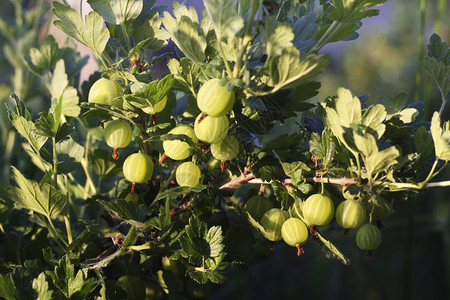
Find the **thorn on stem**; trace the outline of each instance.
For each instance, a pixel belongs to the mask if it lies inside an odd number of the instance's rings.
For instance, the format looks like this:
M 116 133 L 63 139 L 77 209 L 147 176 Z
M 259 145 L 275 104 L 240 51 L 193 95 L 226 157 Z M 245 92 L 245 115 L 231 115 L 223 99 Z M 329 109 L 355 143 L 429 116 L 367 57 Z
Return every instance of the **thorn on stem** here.
M 131 190 L 131 194 L 135 194 L 135 183 L 132 183 Z
M 100 120 L 97 124 L 97 126 L 101 126 L 103 130 L 104 128 L 104 123 L 101 121 Z
M 225 162 L 226 163 L 225 161 L 221 161 L 220 167 L 221 165 L 221 169 L 223 172 L 226 168 Z
M 299 256 L 304 253 L 304 251 L 300 244 L 296 246 L 298 250 L 297 252 L 297 256 Z
M 344 237 L 348 237 L 349 229 L 344 229 L 343 235 Z

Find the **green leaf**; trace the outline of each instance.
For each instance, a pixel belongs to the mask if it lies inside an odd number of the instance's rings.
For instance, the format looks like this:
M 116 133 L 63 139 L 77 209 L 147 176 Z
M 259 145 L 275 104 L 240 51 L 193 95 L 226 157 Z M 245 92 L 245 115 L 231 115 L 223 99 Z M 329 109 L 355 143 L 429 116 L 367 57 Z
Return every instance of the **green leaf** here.
M 106 177 L 123 176 L 122 167 L 124 159 L 113 159 L 110 152 L 104 149 L 99 148 L 94 150 L 93 154 L 89 155 L 89 159 L 90 165 L 98 175 L 102 177 Z
M 132 121 L 132 119 L 137 118 L 138 114 L 132 111 L 125 110 L 117 107 L 105 104 L 93 103 L 82 103 L 79 105 L 83 108 L 88 108 L 87 112 L 83 114 L 84 117 L 89 118 L 102 118 L 105 120 L 109 119 L 112 117 L 116 117 L 122 119 L 126 119 Z M 137 126 L 136 122 L 132 124 Z
M 46 277 L 45 272 L 41 272 L 38 277 L 33 280 L 32 285 L 32 286 L 36 293 L 36 299 L 45 300 L 51 300 L 53 295 L 53 291 L 49 289 L 49 286 Z
M 185 236 L 180 241 L 185 256 L 192 256 L 195 258 L 201 258 L 218 257 L 222 252 L 225 246 L 222 244 L 223 238 L 223 233 L 220 226 L 214 226 L 208 229 L 206 223 L 202 221 L 199 217 L 192 215 L 189 220 L 189 224 L 185 228 Z
M 56 150 L 58 161 L 58 173 L 67 174 L 75 170 L 79 167 L 81 167 L 80 163 L 84 156 L 85 150 L 83 146 L 76 142 L 70 136 L 70 138 L 60 142 L 56 144 Z
M 39 151 L 45 143 L 47 141 L 47 137 L 36 135 L 34 133 L 36 130 L 35 124 L 31 121 L 27 121 L 24 117 L 20 116 L 18 116 L 12 120 L 12 124 L 16 129 L 28 142 L 33 148 L 35 151 Z
M 287 163 L 281 163 L 283 169 L 287 176 L 291 177 L 293 185 L 296 186 L 299 184 L 304 182 L 306 175 L 312 171 L 306 164 L 300 161 L 295 161 L 297 162 Z
M 157 50 L 167 45 L 167 41 L 170 36 L 165 30 L 161 28 L 161 19 L 156 11 L 146 15 L 146 16 L 142 23 L 137 21 L 133 23 L 134 29 L 132 35 L 133 39 L 137 42 L 136 46 L 129 52 L 138 52 L 142 48 L 146 49 Z
M 103 28 L 103 20 L 101 16 L 94 11 L 90 12 L 85 18 L 85 25 L 79 13 L 75 10 L 56 1 L 52 2 L 54 7 L 52 11 L 60 20 L 54 21 L 54 25 L 70 36 L 74 38 L 88 47 L 99 57 L 102 55 L 110 36 L 108 29 Z
M 366 135 L 361 135 L 355 132 L 353 136 L 355 144 L 358 149 L 362 154 L 364 156 L 367 158 L 377 154 L 378 152 L 378 148 L 375 137 L 372 134 L 368 133 L 364 134 Z
M 171 188 L 157 195 L 155 199 L 155 201 L 163 199 L 167 199 L 169 200 L 174 199 L 189 193 L 191 192 L 198 193 L 202 191 L 208 187 L 205 185 L 196 185 L 198 186 L 190 187 L 177 187 Z
M 42 42 L 39 47 L 39 49 L 35 48 L 31 48 L 29 53 L 31 62 L 34 65 L 29 65 L 37 74 L 42 75 L 43 71 L 50 71 L 55 65 L 57 61 L 61 58 L 63 51 L 59 47 L 54 38 L 53 35 L 47 35 Z
M 282 54 L 270 60 L 269 65 L 269 72 L 271 77 L 268 85 L 272 87 L 271 93 L 273 93 L 281 89 L 292 88 L 302 84 L 320 73 L 327 63 L 328 59 L 328 55 L 310 55 L 305 58 L 306 59 L 300 60 L 300 52 L 294 46 L 283 49 Z
M 5 299 L 9 300 L 13 300 L 18 299 L 18 292 L 13 281 L 10 276 L 4 274 L 0 274 L 0 293 Z
M 436 84 L 437 84 L 443 100 L 446 99 L 450 91 L 450 66 L 444 64 L 444 62 L 438 61 L 433 57 L 425 57 L 423 61 L 423 65 L 425 70 L 432 76 Z
M 401 112 L 401 111 L 405 106 L 407 102 L 407 93 L 403 92 L 396 96 L 392 99 L 391 100 L 384 97 L 380 97 L 378 100 L 379 103 L 384 106 L 387 114 L 386 119 L 387 120 L 391 119 L 394 116 Z
M 337 92 L 338 97 L 335 102 L 336 111 L 341 121 L 339 122 L 345 127 L 350 127 L 351 124 L 360 124 L 362 120 L 361 115 L 361 103 L 358 97 L 354 97 L 350 91 L 344 88 L 339 88 Z M 370 121 L 370 118 L 367 119 Z
M 55 122 L 55 119 L 52 113 L 49 114 L 45 112 L 39 112 L 40 118 L 36 120 L 34 133 L 41 136 L 51 138 L 56 136 L 57 126 Z
M 13 177 L 14 181 L 18 184 L 19 188 L 11 188 L 9 191 L 13 200 L 14 200 L 18 206 L 40 213 L 48 217 L 50 217 L 59 213 L 65 208 L 67 198 L 52 186 L 48 184 L 44 184 L 40 187 L 36 181 L 26 179 L 19 170 L 12 166 Z
M 203 63 L 205 60 L 205 52 L 207 44 L 206 39 L 201 30 L 198 22 L 198 18 L 195 13 L 197 21 L 193 20 L 189 15 L 179 14 L 180 10 L 178 10 L 173 12 L 176 17 L 174 18 L 167 12 L 164 13 L 164 18 L 163 23 L 165 28 L 174 42 L 179 48 L 188 58 L 196 63 Z M 195 12 L 195 7 L 190 7 L 189 11 Z M 184 5 L 180 5 L 182 8 Z
M 386 126 L 383 123 L 386 118 L 387 114 L 385 109 L 383 105 L 373 105 L 368 108 L 363 115 L 361 120 L 361 124 L 368 127 L 365 131 L 369 129 L 377 134 L 376 137 L 378 140 L 384 134 Z
M 263 28 L 261 34 L 261 38 L 262 46 L 265 47 L 265 52 L 269 58 L 273 56 L 277 56 L 281 55 L 284 49 L 292 47 L 293 45 L 294 34 L 290 25 L 286 23 L 277 23 L 276 17 L 269 17 L 264 20 Z
M 140 108 L 152 107 L 162 100 L 168 94 L 171 89 L 174 82 L 174 75 L 170 74 L 159 80 L 152 81 L 151 83 L 143 85 L 143 86 L 134 92 L 134 95 L 142 99 L 136 106 Z M 133 97 L 126 97 L 127 100 L 133 105 Z
M 137 18 L 141 12 L 143 8 L 143 0 L 88 0 L 88 2 L 92 8 L 94 10 L 100 14 L 105 20 L 108 23 L 117 25 Z
M 435 150 L 435 154 L 437 159 L 441 159 L 445 161 L 450 161 L 450 121 L 445 122 L 442 129 L 440 125 L 441 120 L 438 112 L 434 112 L 431 123 L 430 131 L 434 142 Z
M 175 90 L 183 91 L 189 93 L 193 92 L 190 90 L 196 88 L 199 84 L 198 76 L 200 72 L 200 69 L 198 65 L 194 63 L 190 60 L 186 58 L 181 58 L 179 62 L 177 59 L 171 58 L 168 63 L 168 67 L 170 71 L 174 76 L 176 83 L 174 86 Z
M 6 299 L 33 299 L 33 291 L 31 283 L 32 277 L 29 271 L 23 267 L 17 266 L 9 275 L 0 274 L 0 295 Z
M 146 208 L 143 204 L 139 204 L 121 199 L 117 199 L 115 202 L 107 200 L 98 200 L 99 203 L 110 211 L 116 214 L 120 217 L 127 220 L 133 220 L 139 222 L 143 222 L 145 219 L 147 211 Z
M 214 226 L 210 228 L 209 228 L 208 232 L 206 236 L 206 240 L 208 243 L 210 247 L 210 257 L 215 257 L 219 256 L 222 252 L 224 248 L 224 245 L 222 244 L 223 240 L 223 235 L 222 228 L 219 226 Z
M 238 0 L 204 0 L 204 4 L 207 11 L 209 17 L 212 23 L 217 37 L 219 41 L 223 38 L 231 38 L 237 35 L 239 31 L 243 28 L 244 24 L 243 18 L 237 13 L 237 8 Z
M 333 0 L 332 3 L 333 4 L 329 9 L 329 16 L 332 20 L 346 23 L 353 22 L 360 20 L 364 18 L 378 15 L 379 11 L 375 9 L 370 9 L 376 6 L 382 5 L 387 0 Z
M 423 164 L 433 157 L 435 152 L 434 151 L 434 145 L 433 138 L 430 133 L 429 133 L 425 127 L 421 126 L 416 131 L 414 135 L 413 140 L 415 151 L 417 153 L 420 155 L 418 159 L 417 164 Z
M 282 177 L 286 177 L 283 169 L 278 160 L 271 157 L 264 157 L 264 158 L 258 161 L 252 168 L 252 170 L 255 176 L 260 178 L 264 181 L 270 182 L 273 179 L 278 179 Z
M 366 163 L 367 172 L 369 173 L 369 176 L 371 176 L 378 173 L 387 171 L 392 165 L 398 164 L 396 159 L 400 156 L 400 152 L 393 146 L 391 147 L 373 154 L 367 158 Z
M 440 37 L 440 36 L 435 33 L 433 33 L 430 38 L 429 44 L 427 45 L 428 51 L 427 55 L 436 59 L 437 61 L 442 62 L 446 65 L 444 66 L 449 66 L 450 64 L 450 49 L 446 42 L 443 42 Z
M 60 114 L 54 114 L 60 117 L 61 113 L 66 116 L 73 117 L 77 117 L 79 114 L 81 109 L 78 105 L 79 101 L 77 90 L 69 85 L 68 77 L 66 73 L 64 60 L 60 58 L 57 62 L 54 70 L 49 88 L 52 98 L 55 98 L 61 101 L 62 108 Z

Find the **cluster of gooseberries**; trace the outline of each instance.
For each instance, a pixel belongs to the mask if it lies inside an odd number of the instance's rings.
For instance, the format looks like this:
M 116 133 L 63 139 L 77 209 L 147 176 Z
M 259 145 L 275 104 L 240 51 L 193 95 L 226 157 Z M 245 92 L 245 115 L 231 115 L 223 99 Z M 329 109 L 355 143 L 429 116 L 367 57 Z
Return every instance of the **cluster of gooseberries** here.
M 239 151 L 239 141 L 236 136 L 228 134 L 229 126 L 229 120 L 227 114 L 232 110 L 235 98 L 233 91 L 227 89 L 220 79 L 211 79 L 202 85 L 198 92 L 197 103 L 199 108 L 202 112 L 196 119 L 193 126 L 186 124 L 181 124 L 171 129 L 168 133 L 174 135 L 183 135 L 189 138 L 196 146 L 200 141 L 209 144 L 212 156 L 223 163 L 235 158 Z M 175 173 L 175 178 L 179 186 L 192 187 L 200 183 L 202 175 L 200 167 L 191 161 L 184 161 L 192 155 L 191 145 L 183 139 L 164 140 L 163 144 L 164 154 L 160 160 L 161 164 L 166 156 L 175 161 L 180 161 Z M 123 165 L 123 173 L 126 179 L 132 182 L 131 195 L 134 195 L 135 183 L 144 183 L 150 180 L 153 174 L 154 167 L 152 159 L 146 154 L 139 152 L 131 155 L 126 158 Z M 89 102 L 102 104 L 113 105 L 121 107 L 121 96 L 123 96 L 123 89 L 119 83 L 102 77 L 94 83 L 89 92 Z M 105 128 L 105 138 L 107 145 L 113 148 L 112 158 L 117 159 L 119 155 L 118 149 L 127 147 L 132 139 L 132 129 L 128 122 L 121 119 L 109 121 Z M 167 95 L 153 106 L 141 108 L 143 112 L 150 114 L 161 112 L 167 104 Z M 131 85 L 131 92 L 141 89 L 143 84 L 135 83 Z M 130 197 L 130 201 L 136 201 L 136 197 Z
M 298 248 L 298 256 L 303 252 L 301 245 L 307 241 L 309 235 L 308 228 L 312 236 L 317 234 L 316 228 L 328 225 L 334 217 L 338 225 L 344 229 L 344 236 L 347 236 L 348 230 L 353 229 L 357 229 L 356 238 L 356 244 L 362 250 L 366 251 L 366 258 L 372 258 L 372 250 L 377 249 L 381 242 L 380 222 L 377 226 L 371 223 L 374 220 L 380 220 L 388 216 L 390 212 L 389 208 L 368 203 L 367 198 L 358 193 L 358 194 L 351 193 L 348 188 L 344 188 L 343 191 L 344 200 L 340 202 L 336 210 L 330 196 L 327 192 L 320 194 L 321 193 L 311 195 L 304 201 L 296 203 L 290 213 L 279 208 L 274 208 L 271 201 L 267 198 L 262 196 L 254 196 L 248 199 L 243 208 L 251 215 L 251 217 L 261 224 L 264 229 L 263 233 L 264 237 L 270 241 L 275 242 L 283 239 L 286 244 Z M 364 224 L 368 216 L 370 220 L 370 223 Z

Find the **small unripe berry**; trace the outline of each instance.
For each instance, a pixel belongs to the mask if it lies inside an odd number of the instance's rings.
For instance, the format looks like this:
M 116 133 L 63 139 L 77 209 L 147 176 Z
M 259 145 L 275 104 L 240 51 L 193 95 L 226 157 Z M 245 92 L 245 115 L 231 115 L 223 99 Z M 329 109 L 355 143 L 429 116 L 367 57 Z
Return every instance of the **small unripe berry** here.
M 255 220 L 259 222 L 264 214 L 269 210 L 273 208 L 272 202 L 268 198 L 261 196 L 253 196 L 248 199 L 244 206 L 244 209 L 248 211 L 248 212 Z
M 307 198 L 302 207 L 302 212 L 305 219 L 308 224 L 312 226 L 324 226 L 328 224 L 332 220 L 334 213 L 334 206 L 332 200 L 328 197 L 324 195 L 320 194 L 314 194 Z
M 365 224 L 358 229 L 356 236 L 356 240 L 358 247 L 362 250 L 373 250 L 379 247 L 379 246 L 381 242 L 381 233 L 379 229 L 375 225 L 371 224 Z
M 288 217 L 288 214 L 282 210 L 277 208 L 273 208 L 266 212 L 263 216 L 261 220 L 261 224 L 265 230 L 264 235 L 268 240 L 273 241 L 278 241 L 282 239 L 281 230 L 282 226 Z
M 366 216 L 366 211 L 363 205 L 359 201 L 353 200 L 345 200 L 340 203 L 336 209 L 335 217 L 336 221 L 342 228 L 347 229 L 355 229 L 360 227 L 364 223 Z
M 200 114 L 196 119 L 194 124 L 194 128 L 195 134 L 199 140 L 211 144 L 218 143 L 224 139 L 227 135 L 229 127 L 229 121 L 226 115 L 220 117 L 216 117 L 206 116 L 204 114 Z
M 190 145 L 186 142 L 179 140 L 168 140 L 163 142 L 163 147 L 166 154 L 170 159 L 176 160 L 183 160 L 189 157 L 189 153 Z M 186 135 L 191 138 L 194 143 L 199 142 L 194 132 L 193 128 L 187 125 L 179 125 L 168 132 L 175 135 L 182 134 Z
M 113 80 L 110 80 L 105 78 L 101 78 L 94 83 L 90 89 L 88 97 L 88 102 L 95 103 L 113 105 L 113 99 L 117 97 L 123 96 L 123 90 L 119 83 Z
M 235 99 L 235 95 L 233 90 L 228 91 L 225 85 L 222 85 L 220 79 L 215 78 L 210 80 L 203 84 L 199 90 L 197 97 L 197 104 L 200 110 L 204 113 L 208 115 L 213 117 L 217 117 L 224 116 L 232 110 Z
M 180 186 L 192 187 L 198 184 L 200 180 L 201 176 L 201 171 L 199 167 L 194 163 L 190 161 L 180 164 L 177 168 L 175 177 L 177 182 Z
M 211 144 L 210 148 L 212 153 L 213 157 L 221 161 L 226 161 L 234 159 L 237 155 L 239 151 L 239 142 L 236 137 L 228 135 L 221 141 L 217 143 Z
M 126 179 L 133 183 L 144 183 L 150 180 L 153 174 L 153 170 L 154 168 L 152 159 L 147 155 L 139 152 L 132 154 L 125 159 L 123 166 L 123 172 Z
M 108 145 L 113 148 L 125 148 L 131 142 L 132 136 L 132 130 L 130 126 L 126 121 L 119 119 L 120 120 L 115 120 L 108 123 L 105 128 L 105 140 Z
M 300 246 L 302 244 L 307 240 L 308 236 L 308 230 L 306 226 L 300 219 L 296 218 L 290 218 L 285 221 L 281 229 L 281 234 L 284 241 L 289 245 L 298 248 L 298 255 L 304 253 Z

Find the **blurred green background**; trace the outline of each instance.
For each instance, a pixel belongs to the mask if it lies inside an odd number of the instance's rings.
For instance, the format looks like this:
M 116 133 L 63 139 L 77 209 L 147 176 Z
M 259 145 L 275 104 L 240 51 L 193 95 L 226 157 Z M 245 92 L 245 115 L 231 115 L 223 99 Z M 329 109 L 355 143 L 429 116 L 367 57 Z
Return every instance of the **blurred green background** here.
M 220 288 L 216 287 L 209 297 L 213 299 L 450 299 L 450 188 L 443 188 L 412 196 L 406 203 L 398 203 L 394 217 L 385 221 L 382 245 L 374 253 L 375 260 L 366 261 L 354 242 L 354 231 L 346 239 L 336 228 L 325 232 L 351 260 L 351 265 L 346 266 L 335 260 L 326 258 L 319 247 L 310 241 L 305 246 L 305 254 L 298 258 L 295 250 L 281 243 L 276 245 L 272 254 L 262 253 L 250 267 L 236 266 L 230 272 L 230 281 Z M 445 42 L 449 43 L 449 3 L 445 0 L 390 0 L 382 8 L 379 16 L 365 20 L 359 32 L 361 36 L 355 41 L 331 44 L 321 51 L 333 53 L 329 65 L 319 79 L 323 84 L 321 92 L 313 101 L 322 101 L 326 96 L 334 94 L 339 86 L 348 88 L 356 95 L 384 96 L 391 98 L 403 91 L 408 92 L 410 102 L 424 101 L 426 110 L 426 120 L 430 119 L 432 112 L 439 109 L 441 101 L 433 81 L 422 69 L 418 62 L 426 51 L 426 44 L 432 32 L 437 32 Z M 36 47 L 47 31 L 49 1 L 39 0 L 1 0 L 0 8 L 0 198 L 8 184 L 11 163 L 31 176 L 36 171 L 32 166 L 7 118 L 5 106 L 12 90 L 25 101 L 34 116 L 48 106 L 49 98 L 42 84 L 26 68 L 23 59 L 29 52 L 30 47 Z M 436 179 L 446 180 L 450 178 L 449 170 Z M 449 120 L 450 110 L 448 106 L 442 119 Z M 172 1 L 157 1 L 166 4 L 171 5 Z M 199 1 L 191 1 L 198 5 Z

